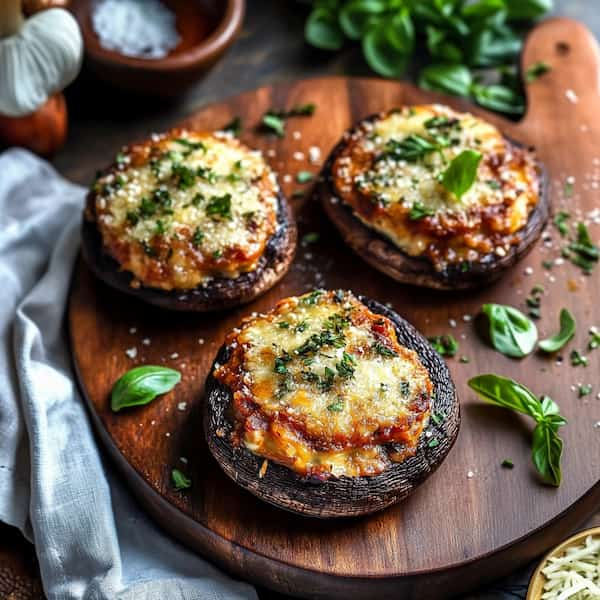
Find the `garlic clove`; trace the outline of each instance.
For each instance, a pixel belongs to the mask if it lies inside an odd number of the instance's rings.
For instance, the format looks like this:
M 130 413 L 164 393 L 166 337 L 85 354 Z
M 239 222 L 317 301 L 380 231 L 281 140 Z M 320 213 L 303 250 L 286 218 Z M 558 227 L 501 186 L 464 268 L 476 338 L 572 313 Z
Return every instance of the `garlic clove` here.
M 13 117 L 26 115 L 35 111 L 46 102 L 51 95 L 64 89 L 79 73 L 83 55 L 83 43 L 78 24 L 72 15 L 64 9 L 53 8 L 36 14 L 25 21 L 19 31 L 12 36 L 0 39 L 0 79 L 3 83 L 0 87 L 0 114 Z

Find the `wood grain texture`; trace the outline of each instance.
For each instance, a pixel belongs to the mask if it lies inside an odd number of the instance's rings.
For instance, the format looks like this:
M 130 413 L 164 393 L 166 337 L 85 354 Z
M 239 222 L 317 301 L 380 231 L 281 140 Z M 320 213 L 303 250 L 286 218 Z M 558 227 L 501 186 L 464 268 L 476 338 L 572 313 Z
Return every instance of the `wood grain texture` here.
M 558 256 L 559 235 L 550 230 L 553 247 L 539 243 L 533 252 L 492 287 L 466 294 L 423 291 L 400 285 L 369 267 L 346 249 L 312 197 L 293 202 L 301 233 L 319 231 L 319 242 L 302 247 L 290 272 L 278 286 L 248 307 L 211 316 L 171 314 L 147 307 L 102 285 L 79 263 L 73 280 L 69 317 L 75 364 L 100 435 L 137 495 L 164 528 L 239 576 L 285 592 L 311 597 L 372 597 L 443 598 L 509 573 L 560 540 L 595 509 L 600 501 L 600 434 L 593 424 L 599 420 L 600 352 L 591 353 L 587 370 L 536 355 L 521 361 L 510 360 L 485 347 L 463 315 L 475 315 L 484 301 L 502 302 L 522 307 L 532 285 L 543 282 L 549 292 L 542 300 L 541 336 L 557 330 L 559 309 L 565 305 L 575 314 L 580 328 L 571 348 L 585 348 L 588 325 L 600 323 L 600 308 L 595 297 L 599 273 L 585 278 L 569 263 L 545 272 L 540 261 Z M 204 378 L 225 334 L 247 311 L 269 309 L 280 298 L 316 286 L 353 288 L 355 292 L 386 302 L 428 336 L 453 331 L 470 362 L 449 361 L 461 402 L 463 421 L 458 441 L 442 467 L 406 501 L 371 517 L 341 522 L 316 522 L 284 513 L 259 501 L 230 481 L 211 458 L 203 441 L 200 418 Z M 600 172 L 600 137 L 597 46 L 586 28 L 570 20 L 559 19 L 543 23 L 530 37 L 523 56 L 524 67 L 539 59 L 552 63 L 553 71 L 529 86 L 530 108 L 522 123 L 512 123 L 480 110 L 472 110 L 500 125 L 506 134 L 521 142 L 534 144 L 550 173 L 552 198 L 556 210 L 566 206 L 577 217 L 594 209 Z M 293 155 L 316 144 L 324 157 L 347 127 L 367 114 L 405 104 L 437 100 L 459 109 L 472 108 L 463 102 L 424 93 L 409 85 L 376 80 L 329 78 L 263 88 L 206 108 L 186 122 L 191 127 L 213 129 L 241 114 L 248 126 L 241 139 L 264 150 L 276 149 L 270 164 L 280 173 L 287 196 L 300 186 L 285 175 L 316 168 Z M 564 482 L 558 490 L 540 485 L 529 459 L 531 424 L 505 411 L 482 405 L 466 387 L 467 378 L 489 370 L 512 376 L 539 393 L 549 393 L 558 401 L 570 424 L 565 428 Z M 136 363 L 167 364 L 183 371 L 183 381 L 175 391 L 146 407 L 113 416 L 107 398 L 114 381 Z M 277 140 L 256 134 L 252 127 L 267 108 L 314 102 L 319 106 L 314 118 L 289 120 L 286 139 Z M 169 485 L 173 466 L 191 475 L 194 487 L 180 494 Z M 594 395 L 580 400 L 572 386 L 578 382 L 594 384 Z M 567 176 L 575 177 L 574 194 L 566 198 L 562 190 Z M 507 456 L 515 462 L 514 470 L 503 470 L 499 463 Z M 124 353 L 132 346 L 138 350 L 134 361 Z M 595 239 L 599 228 L 590 226 Z M 291 132 L 302 132 L 296 141 Z

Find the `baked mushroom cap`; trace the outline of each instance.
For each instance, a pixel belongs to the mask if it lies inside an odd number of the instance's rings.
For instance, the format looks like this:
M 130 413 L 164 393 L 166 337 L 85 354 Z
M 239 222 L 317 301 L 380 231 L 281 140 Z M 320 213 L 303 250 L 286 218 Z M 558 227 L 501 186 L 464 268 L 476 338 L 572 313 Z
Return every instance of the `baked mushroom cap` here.
M 144 142 L 124 148 L 110 167 L 99 174 L 88 196 L 82 231 L 84 258 L 97 276 L 113 287 L 153 304 L 169 309 L 199 311 L 217 310 L 248 302 L 273 286 L 287 271 L 294 255 L 297 233 L 291 210 L 280 190 L 274 175 L 259 152 L 251 150 L 229 135 L 174 130 Z
M 332 152 L 324 168 L 324 180 L 318 191 L 325 210 L 347 244 L 372 266 L 401 282 L 439 289 L 467 289 L 481 286 L 496 279 L 531 249 L 538 238 L 549 216 L 550 208 L 545 171 L 532 150 L 506 138 L 497 128 L 480 118 L 439 105 L 420 105 L 374 115 L 362 121 L 346 133 Z M 443 173 L 454 158 L 467 149 L 482 154 L 474 184 L 459 198 L 442 184 Z
M 225 340 L 207 379 L 203 426 L 210 450 L 224 471 L 237 483 L 260 498 L 276 506 L 303 515 L 323 518 L 356 516 L 378 511 L 406 497 L 439 466 L 453 445 L 459 429 L 459 408 L 455 388 L 445 363 L 424 337 L 393 311 L 370 299 L 353 297 L 352 293 L 315 291 L 326 310 L 334 298 L 340 299 L 336 314 L 313 312 L 313 294 L 282 300 L 272 312 L 249 318 Z M 340 319 L 347 319 L 346 325 L 339 329 Z M 309 328 L 296 329 L 308 320 Z

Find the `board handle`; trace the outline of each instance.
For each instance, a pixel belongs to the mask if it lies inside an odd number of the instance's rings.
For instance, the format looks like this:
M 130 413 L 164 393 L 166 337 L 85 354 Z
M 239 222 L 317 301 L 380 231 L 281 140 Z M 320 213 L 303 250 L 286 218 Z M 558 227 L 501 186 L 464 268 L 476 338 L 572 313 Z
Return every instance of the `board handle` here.
M 582 118 L 597 119 L 600 106 L 600 49 L 594 36 L 586 26 L 573 19 L 558 17 L 544 21 L 534 28 L 527 38 L 521 59 L 521 66 L 526 88 L 527 102 L 527 112 L 519 127 L 525 128 L 534 124 L 539 125 L 562 127 L 581 122 Z M 549 64 L 552 69 L 532 82 L 527 82 L 527 72 L 530 67 L 540 61 Z

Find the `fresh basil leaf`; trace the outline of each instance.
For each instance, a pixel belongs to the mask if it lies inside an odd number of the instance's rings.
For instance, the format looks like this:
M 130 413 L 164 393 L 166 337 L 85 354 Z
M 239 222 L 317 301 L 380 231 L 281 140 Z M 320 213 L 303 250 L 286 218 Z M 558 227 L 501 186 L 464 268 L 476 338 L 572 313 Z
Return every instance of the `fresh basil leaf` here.
M 412 206 L 409 212 L 408 216 L 410 220 L 419 220 L 427 216 L 433 216 L 436 212 L 431 208 L 426 206 L 419 201 L 415 201 Z
M 534 465 L 545 482 L 559 487 L 561 480 L 561 474 L 560 463 L 563 446 L 562 441 L 557 433 L 558 429 L 567 422 L 560 414 L 558 406 L 548 395 L 538 399 L 529 389 L 515 381 L 495 374 L 488 374 L 474 377 L 467 384 L 485 400 L 492 403 L 533 417 L 536 422 L 532 440 L 532 458 Z
M 177 469 L 172 469 L 171 476 L 172 480 L 175 490 L 179 491 L 185 489 L 190 488 L 192 483 L 190 478 L 187 477 L 184 473 Z
M 335 12 L 325 7 L 316 7 L 311 11 L 305 25 L 304 35 L 307 42 L 316 47 L 322 49 L 335 51 L 341 49 L 344 43 L 344 34 L 340 26 Z
M 560 329 L 558 333 L 546 339 L 540 341 L 538 345 L 541 350 L 550 353 L 558 351 L 562 348 L 575 336 L 576 324 L 574 317 L 568 310 L 563 308 L 561 309 L 559 318 L 560 324 Z
M 562 474 L 561 473 L 560 462 L 563 449 L 563 443 L 554 426 L 544 421 L 540 421 L 536 426 L 533 433 L 532 450 L 532 459 L 535 466 L 545 482 L 556 487 L 560 486 Z
M 420 74 L 419 81 L 419 86 L 424 89 L 461 96 L 469 96 L 470 90 L 473 82 L 471 73 L 467 67 L 463 65 L 449 64 L 433 64 L 423 69 Z
M 492 346 L 498 351 L 510 357 L 521 358 L 532 352 L 537 341 L 537 329 L 534 323 L 518 310 L 509 306 L 497 304 L 484 304 L 482 310 L 489 320 L 489 336 Z
M 507 9 L 507 15 L 509 20 L 531 20 L 536 19 L 542 16 L 553 8 L 553 0 L 505 0 Z
M 359 40 L 366 32 L 377 20 L 382 13 L 386 11 L 387 3 L 382 0 L 354 0 L 343 5 L 339 13 L 339 23 L 343 31 L 347 37 L 353 40 Z
M 485 374 L 471 378 L 468 382 L 469 387 L 478 393 L 481 398 L 495 405 L 513 410 L 532 417 L 536 419 L 541 419 L 544 415 L 541 404 L 537 397 L 527 388 L 514 380 L 493 374 Z
M 133 368 L 119 378 L 113 387 L 111 395 L 111 408 L 115 412 L 128 407 L 148 404 L 159 395 L 169 392 L 181 379 L 181 374 L 176 370 L 161 366 L 154 366 L 148 365 Z
M 362 41 L 363 53 L 368 64 L 373 70 L 384 77 L 397 78 L 403 74 L 414 46 L 414 28 L 407 10 L 402 10 L 390 20 L 382 20 L 367 32 Z
M 442 174 L 441 179 L 442 184 L 446 190 L 453 194 L 459 201 L 462 197 L 472 186 L 476 179 L 478 167 L 482 157 L 482 153 L 469 149 L 463 151 L 452 160 L 446 169 Z
M 424 137 L 417 134 L 411 134 L 401 140 L 390 139 L 386 145 L 384 152 L 376 159 L 390 158 L 394 160 L 403 160 L 409 162 L 414 162 L 434 152 L 438 152 L 449 145 L 448 139 L 442 136 L 434 136 L 430 139 Z
M 455 338 L 450 334 L 446 334 L 444 335 L 429 337 L 428 340 L 436 351 L 442 356 L 454 357 L 457 351 L 458 351 L 459 345 Z
M 509 88 L 501 85 L 492 85 L 486 86 L 478 84 L 474 84 L 471 89 L 475 101 L 482 106 L 491 110 L 508 114 L 520 115 L 524 113 L 525 107 L 524 99 L 520 94 Z

